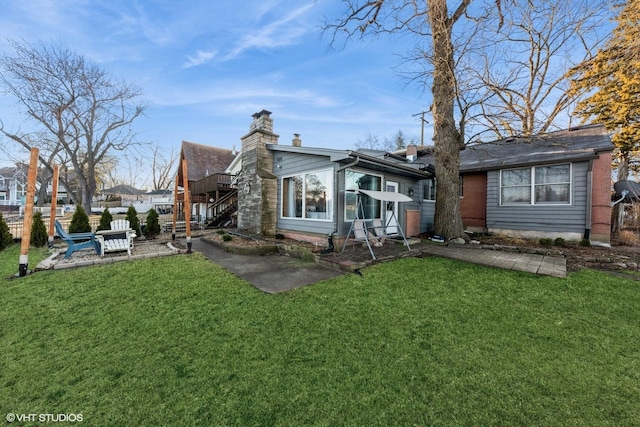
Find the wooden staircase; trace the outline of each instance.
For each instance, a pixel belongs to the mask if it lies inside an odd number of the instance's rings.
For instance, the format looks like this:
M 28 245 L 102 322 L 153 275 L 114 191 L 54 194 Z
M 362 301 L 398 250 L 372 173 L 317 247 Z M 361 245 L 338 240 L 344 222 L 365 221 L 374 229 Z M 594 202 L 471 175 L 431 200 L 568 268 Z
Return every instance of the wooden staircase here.
M 209 222 L 208 227 L 218 227 L 230 222 L 231 222 L 233 214 L 237 212 L 238 204 L 238 198 L 237 189 L 233 189 L 218 199 L 208 208 L 210 211 L 210 218 L 212 218 Z

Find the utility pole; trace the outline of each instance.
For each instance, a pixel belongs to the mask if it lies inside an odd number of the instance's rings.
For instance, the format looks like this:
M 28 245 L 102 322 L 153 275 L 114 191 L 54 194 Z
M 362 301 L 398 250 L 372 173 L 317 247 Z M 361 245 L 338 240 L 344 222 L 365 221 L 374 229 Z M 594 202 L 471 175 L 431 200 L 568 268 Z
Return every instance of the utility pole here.
M 424 124 L 429 122 L 426 119 L 425 121 L 424 115 L 429 111 L 422 111 L 422 112 L 411 115 L 414 117 L 419 116 L 421 116 L 421 146 L 424 146 Z

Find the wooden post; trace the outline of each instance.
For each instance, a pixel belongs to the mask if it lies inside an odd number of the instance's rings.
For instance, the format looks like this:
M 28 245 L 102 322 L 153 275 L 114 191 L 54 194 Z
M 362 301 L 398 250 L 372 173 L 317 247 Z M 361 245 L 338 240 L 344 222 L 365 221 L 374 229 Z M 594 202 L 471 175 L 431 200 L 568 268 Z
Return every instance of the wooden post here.
M 19 276 L 23 277 L 27 274 L 28 268 L 28 254 L 30 243 L 30 237 L 32 226 L 33 211 L 35 192 L 35 188 L 37 176 L 37 162 L 39 154 L 38 148 L 34 147 L 31 150 L 30 164 L 29 166 L 27 188 L 25 209 L 23 223 L 21 246 L 19 261 Z
M 173 216 L 172 231 L 172 241 L 175 241 L 176 231 L 177 216 L 178 206 L 178 185 L 179 175 L 177 174 L 175 179 L 174 194 Z
M 52 194 L 50 218 L 49 224 L 48 241 L 48 247 L 51 248 L 53 247 L 55 227 L 55 216 L 57 204 L 58 187 L 59 169 L 59 165 L 54 165 L 53 171 L 52 186 Z
M 189 192 L 187 162 L 185 158 L 182 161 L 183 182 L 184 196 L 184 205 L 185 217 L 186 231 L 187 253 L 191 253 L 191 249 L 192 245 L 191 238 L 190 216 L 191 210 Z

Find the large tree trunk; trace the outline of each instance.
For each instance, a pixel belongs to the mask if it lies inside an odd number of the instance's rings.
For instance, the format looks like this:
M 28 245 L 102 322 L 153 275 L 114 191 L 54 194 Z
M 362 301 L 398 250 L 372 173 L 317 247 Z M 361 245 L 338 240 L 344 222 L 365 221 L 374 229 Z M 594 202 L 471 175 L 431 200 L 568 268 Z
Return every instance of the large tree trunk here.
M 37 192 L 37 201 L 36 206 L 41 207 L 46 203 L 47 199 L 47 192 L 48 186 L 51 180 L 51 179 L 50 175 L 45 177 L 41 175 L 40 183 L 39 181 L 40 186 Z
M 91 215 L 92 200 L 95 193 L 96 188 L 95 179 L 92 180 L 90 176 L 86 181 L 86 182 L 82 187 L 82 203 L 83 207 L 88 215 Z
M 455 86 L 453 47 L 451 37 L 451 28 L 452 22 L 449 18 L 446 4 L 446 0 L 428 0 L 429 16 L 432 31 L 434 66 L 432 91 L 433 97 L 432 113 L 434 120 L 435 171 L 437 180 L 435 226 L 435 232 L 447 238 L 465 237 L 460 209 L 458 188 L 459 184 L 459 152 L 464 146 L 461 135 L 456 127 L 454 116 Z

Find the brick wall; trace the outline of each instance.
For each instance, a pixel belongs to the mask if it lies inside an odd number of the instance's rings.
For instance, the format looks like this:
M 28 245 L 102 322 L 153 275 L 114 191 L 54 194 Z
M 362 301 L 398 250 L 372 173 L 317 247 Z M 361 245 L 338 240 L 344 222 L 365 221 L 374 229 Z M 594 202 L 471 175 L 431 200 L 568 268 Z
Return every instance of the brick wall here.
M 477 173 L 468 173 L 463 175 L 463 196 L 460 200 L 460 207 L 463 223 L 466 228 L 477 228 L 486 229 L 487 179 L 486 172 L 479 172 Z
M 592 197 L 591 240 L 607 243 L 610 243 L 611 225 L 611 195 L 612 191 L 611 174 L 611 168 L 612 160 L 611 153 L 601 153 L 598 159 L 593 161 L 592 178 Z
M 420 210 L 406 210 L 405 212 L 406 236 L 409 237 L 418 236 L 420 233 Z

